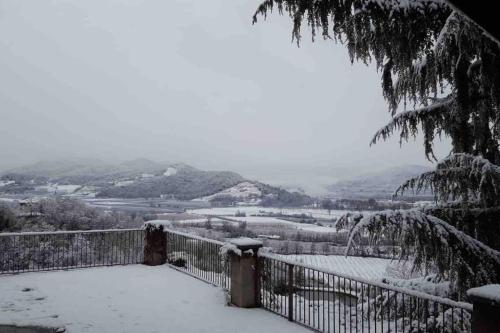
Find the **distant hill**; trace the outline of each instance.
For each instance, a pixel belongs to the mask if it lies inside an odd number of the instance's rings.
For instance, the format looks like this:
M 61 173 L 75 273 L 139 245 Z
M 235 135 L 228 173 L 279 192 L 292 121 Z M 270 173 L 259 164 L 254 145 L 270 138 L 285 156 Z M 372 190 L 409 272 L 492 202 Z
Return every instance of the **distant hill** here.
M 18 176 L 29 177 L 34 179 L 41 178 L 57 183 L 64 184 L 95 185 L 104 182 L 116 180 L 118 178 L 131 178 L 139 176 L 145 173 L 150 174 L 159 174 L 167 168 L 169 164 L 155 162 L 145 159 L 137 159 L 115 165 L 107 164 L 97 161 L 59 161 L 41 162 L 19 168 L 13 169 L 3 173 L 3 177 L 9 176 L 14 177 Z
M 167 196 L 171 196 L 181 200 L 190 200 L 215 193 L 245 181 L 243 177 L 236 173 L 227 171 L 203 171 L 187 166 L 170 166 L 170 170 L 175 169 L 175 173 L 165 176 L 166 168 L 162 169 L 159 173 L 144 173 L 140 175 L 140 178 L 126 185 L 106 187 L 97 194 L 98 197 L 140 198 Z
M 78 161 L 42 162 L 20 168 L 12 169 L 0 175 L 0 192 L 14 194 L 38 193 L 61 194 L 80 196 L 89 196 L 103 198 L 157 198 L 162 197 L 180 200 L 191 200 L 195 199 L 210 201 L 216 204 L 236 204 L 240 203 L 294 206 L 300 206 L 311 203 L 312 199 L 306 195 L 298 193 L 292 193 L 280 188 L 249 180 L 234 172 L 228 171 L 203 171 L 182 163 L 159 163 L 144 159 L 137 159 L 115 165 L 99 163 L 98 161 Z M 247 196 L 243 194 L 249 187 L 254 187 L 258 189 L 258 195 Z
M 408 165 L 393 168 L 378 172 L 359 176 L 350 179 L 342 180 L 327 186 L 329 192 L 329 196 L 336 198 L 372 198 L 379 199 L 390 198 L 399 185 L 400 185 L 408 179 L 419 175 L 432 169 L 428 167 L 415 165 Z M 429 198 L 433 195 L 428 191 L 424 193 L 420 193 L 417 197 L 422 198 Z M 413 197 L 410 192 L 404 196 Z

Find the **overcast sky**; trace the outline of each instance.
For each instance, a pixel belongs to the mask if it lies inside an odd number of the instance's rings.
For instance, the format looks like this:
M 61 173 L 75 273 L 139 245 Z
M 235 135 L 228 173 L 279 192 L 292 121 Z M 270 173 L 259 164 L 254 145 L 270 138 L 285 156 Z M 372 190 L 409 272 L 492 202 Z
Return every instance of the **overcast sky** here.
M 345 48 L 330 41 L 311 43 L 307 30 L 300 49 L 291 40 L 291 20 L 274 14 L 267 21 L 252 26 L 251 17 L 260 0 L 46 0 L 0 0 L 0 169 L 36 161 L 69 158 L 95 158 L 110 162 L 143 157 L 159 161 L 180 161 L 205 169 L 230 169 L 251 177 L 274 182 L 337 178 L 405 164 L 426 164 L 420 140 L 400 148 L 397 139 L 369 147 L 372 134 L 390 119 L 381 92 L 380 74 L 374 68 L 359 64 L 351 65 Z M 448 152 L 447 144 L 439 144 L 438 155 L 442 157 Z

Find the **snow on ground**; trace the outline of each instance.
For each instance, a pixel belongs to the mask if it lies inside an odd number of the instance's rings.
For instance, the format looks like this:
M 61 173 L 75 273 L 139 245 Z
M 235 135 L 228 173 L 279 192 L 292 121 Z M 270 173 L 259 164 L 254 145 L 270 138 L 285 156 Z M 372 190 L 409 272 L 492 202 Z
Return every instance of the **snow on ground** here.
M 305 215 L 317 218 L 331 219 L 335 217 L 338 217 L 352 211 L 342 210 L 333 210 L 329 213 L 327 210 L 314 208 L 277 208 L 273 207 L 251 206 L 240 207 L 218 207 L 199 209 L 193 209 L 188 211 L 192 213 L 208 215 L 213 215 L 234 216 L 237 211 L 244 212 L 248 215 L 260 215 L 273 213 L 274 214 L 297 215 L 305 214 Z
M 208 218 L 198 218 L 196 219 L 177 220 L 161 219 L 150 220 L 145 223 L 150 223 L 159 225 L 163 225 L 164 227 L 169 228 L 172 226 L 172 223 L 181 224 L 197 224 L 202 225 L 208 222 Z M 210 219 L 211 223 L 218 222 L 216 223 L 221 223 L 224 221 L 217 219 Z
M 467 292 L 468 296 L 475 297 L 488 300 L 492 303 L 496 304 L 500 304 L 500 284 L 489 284 L 491 285 L 487 285 L 470 289 Z
M 233 217 L 229 218 L 236 221 L 245 222 L 249 225 L 259 225 L 263 226 L 270 225 L 280 226 L 281 225 L 286 226 L 300 230 L 318 232 L 335 233 L 337 229 L 328 227 L 320 226 L 314 224 L 310 224 L 293 222 L 273 217 L 257 216 L 246 216 L 244 217 Z
M 73 193 L 71 194 L 74 196 L 91 198 L 95 198 L 95 197 L 97 193 L 97 188 L 93 186 L 83 186 L 77 190 Z
M 386 271 L 392 260 L 377 258 L 361 257 L 330 255 L 278 255 L 289 260 L 297 261 L 306 265 L 325 269 L 336 272 L 339 274 L 354 276 L 372 280 L 377 280 L 387 275 Z
M 132 180 L 121 180 L 123 181 L 118 181 L 114 183 L 114 186 L 119 187 L 124 187 L 132 184 L 136 181 Z
M 7 202 L 14 202 L 19 201 L 18 199 L 8 198 L 2 198 L 4 197 L 0 198 L 0 201 Z
M 234 223 L 243 222 L 247 223 L 248 226 L 274 226 L 276 227 L 285 226 L 289 229 L 294 229 L 314 232 L 335 233 L 337 232 L 335 228 L 320 226 L 314 224 L 310 224 L 293 222 L 273 217 L 257 216 L 246 216 L 242 217 L 228 216 L 227 219 L 220 219 L 216 217 L 213 217 L 210 219 L 211 223 L 215 223 L 234 222 Z M 208 217 L 193 218 L 182 220 L 176 220 L 175 223 L 203 223 L 207 221 Z M 164 219 L 160 219 L 156 221 L 162 221 L 167 222 L 172 220 Z
M 1 187 L 13 184 L 15 183 L 15 181 L 9 180 L 5 180 L 7 181 L 0 180 L 0 187 Z
M 74 185 L 68 184 L 70 185 L 64 185 L 54 184 L 48 183 L 50 184 L 35 187 L 36 191 L 37 190 L 45 191 L 49 193 L 62 194 L 70 194 L 74 192 L 78 189 L 82 187 L 81 185 Z
M 320 226 L 312 224 L 293 222 L 275 217 L 259 216 L 248 216 L 251 214 L 264 214 L 263 211 L 254 209 L 260 207 L 246 207 L 240 210 L 234 207 L 230 207 L 230 209 L 226 208 L 214 208 L 202 209 L 188 210 L 189 213 L 207 216 L 213 215 L 218 216 L 225 217 L 229 220 L 237 222 L 245 222 L 249 225 L 272 226 L 285 226 L 299 230 L 331 233 L 337 232 L 335 228 Z M 247 216 L 234 216 L 238 211 L 245 212 Z M 271 208 L 271 210 L 279 210 L 276 208 Z M 249 210 L 246 208 L 252 208 Z M 211 221 L 215 223 L 215 220 Z
M 109 205 L 109 207 L 114 206 L 118 206 L 120 205 L 125 206 L 130 204 L 129 202 L 117 200 L 118 199 L 99 199 L 93 198 L 88 200 L 87 199 L 87 203 L 92 205 L 96 205 L 103 206 Z
M 28 273 L 18 275 L 0 276 L 0 324 L 64 326 L 67 333 L 100 332 L 114 333 L 207 332 L 275 332 L 279 333 L 310 332 L 304 328 L 281 317 L 261 309 L 243 309 L 227 306 L 225 293 L 220 289 L 165 266 L 156 266 L 130 265 L 123 266 L 92 268 L 78 270 Z
M 174 175 L 177 173 L 177 169 L 173 167 L 168 167 L 166 171 L 165 171 L 163 175 L 166 177 Z
M 222 196 L 230 196 L 236 198 L 245 200 L 253 198 L 257 199 L 262 196 L 262 192 L 260 190 L 255 184 L 248 182 L 241 182 L 234 186 L 221 191 L 211 195 L 200 198 L 193 200 L 209 201 L 215 198 Z
M 292 222 L 277 218 L 273 217 L 252 216 L 248 216 L 236 217 L 232 216 L 234 217 L 230 217 L 230 219 L 235 221 L 246 222 L 249 224 L 261 224 L 265 225 L 267 224 L 286 225 L 291 225 L 300 224 L 298 223 Z

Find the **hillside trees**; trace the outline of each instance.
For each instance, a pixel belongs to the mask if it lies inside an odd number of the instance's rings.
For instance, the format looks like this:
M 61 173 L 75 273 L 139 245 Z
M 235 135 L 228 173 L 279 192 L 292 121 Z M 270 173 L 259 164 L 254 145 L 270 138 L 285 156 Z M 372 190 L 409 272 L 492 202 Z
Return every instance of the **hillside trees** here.
M 443 0 L 315 0 L 266 0 L 257 9 L 253 22 L 275 9 L 290 16 L 293 22 L 292 36 L 298 44 L 302 39 L 301 29 L 304 24 L 310 27 L 313 39 L 319 35 L 345 45 L 352 62 L 374 63 L 381 76 L 382 93 L 387 102 L 391 121 L 374 134 L 371 145 L 398 134 L 401 144 L 422 134 L 426 159 L 437 162 L 435 170 L 409 180 L 397 189 L 396 194 L 431 189 L 435 195 L 436 205 L 427 209 L 389 210 L 364 216 L 360 214 L 344 216 L 338 226 L 350 227 L 350 246 L 355 247 L 357 238 L 364 234 L 369 234 L 373 245 L 387 238 L 407 249 L 401 257 L 414 259 L 414 269 L 438 268 L 440 277 L 451 281 L 450 286 L 455 297 L 463 299 L 466 288 L 500 281 L 500 245 L 498 238 L 500 231 L 500 109 L 500 44 L 487 34 L 474 22 L 454 10 Z M 450 155 L 438 162 L 432 149 L 434 140 L 443 136 L 450 137 L 452 148 Z
M 0 232 L 4 231 L 6 232 L 10 231 L 14 231 L 16 229 L 17 221 L 16 217 L 14 213 L 8 206 L 8 205 L 0 203 Z

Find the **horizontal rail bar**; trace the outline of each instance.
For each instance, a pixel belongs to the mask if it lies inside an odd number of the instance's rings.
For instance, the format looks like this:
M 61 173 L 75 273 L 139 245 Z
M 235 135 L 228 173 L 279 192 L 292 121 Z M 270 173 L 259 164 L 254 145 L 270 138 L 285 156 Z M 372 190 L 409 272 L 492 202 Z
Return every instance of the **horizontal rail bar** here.
M 0 233 L 0 237 L 23 236 L 27 236 L 48 235 L 53 235 L 74 234 L 78 234 L 101 233 L 106 233 L 123 231 L 141 231 L 144 229 L 138 228 L 132 229 L 113 229 L 91 230 L 81 230 L 59 231 L 36 232 L 16 232 Z
M 164 232 L 169 232 L 167 233 L 175 234 L 181 236 L 188 237 L 186 238 L 194 239 L 210 243 L 222 246 L 224 246 L 226 243 L 212 239 L 206 238 L 199 236 L 183 232 L 176 231 L 171 229 L 164 229 Z

